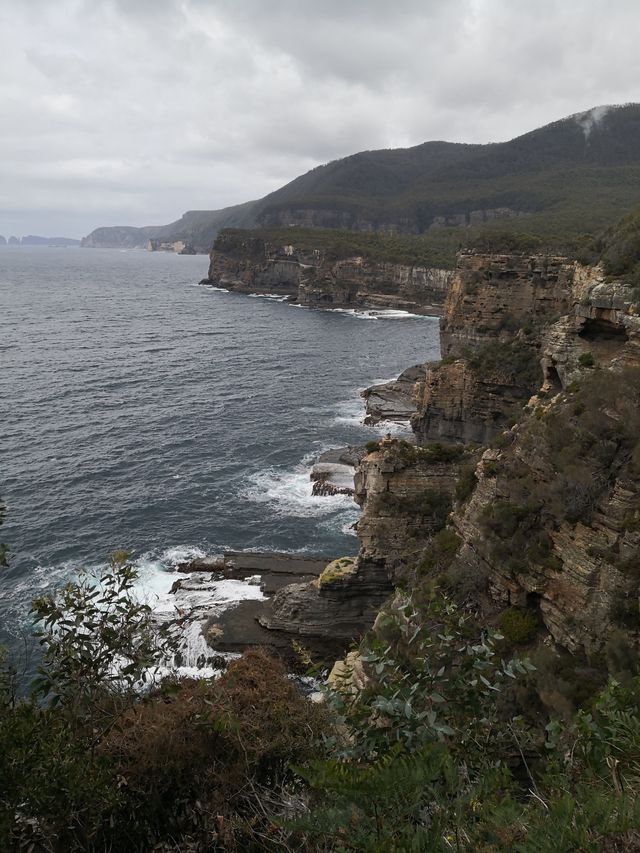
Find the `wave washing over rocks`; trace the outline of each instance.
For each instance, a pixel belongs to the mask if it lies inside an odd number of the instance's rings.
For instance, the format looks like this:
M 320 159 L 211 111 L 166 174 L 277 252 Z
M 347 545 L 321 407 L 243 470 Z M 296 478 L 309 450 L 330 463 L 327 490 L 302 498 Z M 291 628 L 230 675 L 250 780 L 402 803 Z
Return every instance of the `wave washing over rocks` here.
M 246 647 L 258 643 L 274 645 L 284 651 L 289 645 L 289 639 L 265 629 L 257 622 L 265 601 L 282 586 L 318 575 L 331 558 L 310 556 L 304 548 L 287 553 L 242 551 L 209 555 L 197 548 L 171 548 L 157 560 L 139 560 L 141 590 L 159 622 L 169 623 L 179 646 L 177 666 L 182 675 L 216 675 L 225 667 L 228 660 Z M 354 474 L 366 451 L 362 444 L 307 453 L 294 467 L 270 467 L 251 476 L 242 492 L 244 500 L 266 505 L 274 516 L 321 518 L 331 513 L 331 523 L 341 531 L 355 536 L 354 529 L 360 511 L 354 500 Z M 399 376 L 358 391 L 358 396 L 344 402 L 334 419 L 342 419 L 376 434 L 391 434 L 395 437 L 412 437 L 407 423 L 411 410 L 407 389 L 415 380 L 414 367 Z

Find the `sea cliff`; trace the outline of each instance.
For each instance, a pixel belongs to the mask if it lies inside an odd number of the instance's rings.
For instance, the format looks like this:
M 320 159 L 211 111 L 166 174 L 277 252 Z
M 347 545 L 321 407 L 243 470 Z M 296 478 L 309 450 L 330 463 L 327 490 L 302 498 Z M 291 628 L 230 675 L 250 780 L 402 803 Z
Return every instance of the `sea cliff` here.
M 406 405 L 412 402 L 415 445 L 389 438 L 369 447 L 355 474 L 355 497 L 363 511 L 357 527 L 361 551 L 347 569 L 318 582 L 280 590 L 264 625 L 297 633 L 331 632 L 336 624 L 356 635 L 371 626 L 376 611 L 399 584 L 415 589 L 434 583 L 446 589 L 489 625 L 514 614 L 531 626 L 531 639 L 604 666 L 609 655 L 633 653 L 639 633 L 640 523 L 640 320 L 637 311 L 637 293 L 623 281 L 604 277 L 603 269 L 554 256 L 461 253 L 449 287 L 441 323 L 442 361 L 412 368 L 401 383 Z
M 420 244 L 416 241 L 402 244 L 395 260 L 380 254 L 380 241 L 362 244 L 354 237 L 346 240 L 342 234 L 328 240 L 326 233 L 299 233 L 294 230 L 261 234 L 249 231 L 226 231 L 219 235 L 212 250 L 208 276 L 202 283 L 244 293 L 263 293 L 286 296 L 297 303 L 308 307 L 357 309 L 364 308 L 402 310 L 422 314 L 440 314 L 452 274 L 450 270 L 420 262 Z M 414 252 L 402 251 L 408 244 Z

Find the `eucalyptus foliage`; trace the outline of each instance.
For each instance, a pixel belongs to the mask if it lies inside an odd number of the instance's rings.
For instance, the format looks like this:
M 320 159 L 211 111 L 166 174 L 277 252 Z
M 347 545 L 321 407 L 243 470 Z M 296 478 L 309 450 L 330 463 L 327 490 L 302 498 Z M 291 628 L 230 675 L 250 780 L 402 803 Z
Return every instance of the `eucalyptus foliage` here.
M 175 650 L 173 644 L 154 621 L 150 606 L 136 599 L 134 592 L 137 576 L 136 569 L 129 563 L 125 552 L 117 552 L 111 559 L 108 570 L 96 576 L 85 572 L 56 592 L 36 599 L 31 608 L 37 623 L 35 633 L 42 649 L 42 659 L 32 686 L 36 695 L 54 705 L 59 703 L 77 719 L 83 712 L 89 715 L 106 714 L 129 692 L 138 690 L 157 675 L 163 662 L 170 660 Z
M 431 597 L 427 612 L 419 612 L 410 598 L 395 613 L 379 623 L 378 636 L 372 634 L 360 656 L 370 677 L 370 684 L 361 691 L 341 690 L 328 692 L 328 702 L 349 732 L 349 739 L 339 747 L 342 757 L 376 758 L 396 743 L 407 749 L 420 748 L 426 744 L 453 738 L 456 750 L 470 760 L 472 756 L 490 757 L 495 750 L 495 741 L 503 736 L 502 728 L 497 725 L 497 696 L 505 684 L 533 670 L 529 661 L 516 658 L 504 660 L 496 649 L 503 637 L 494 630 L 475 631 L 471 620 L 443 595 Z

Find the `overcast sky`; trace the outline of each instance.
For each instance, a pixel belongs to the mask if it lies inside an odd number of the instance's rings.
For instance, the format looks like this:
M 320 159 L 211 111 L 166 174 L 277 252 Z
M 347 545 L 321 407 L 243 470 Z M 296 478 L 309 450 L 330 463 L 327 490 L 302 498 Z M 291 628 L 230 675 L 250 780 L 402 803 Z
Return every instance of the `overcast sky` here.
M 640 100 L 640 7 L 637 0 L 265 0 L 0 0 L 0 235 L 82 236 L 101 224 L 167 224 L 188 209 L 213 209 L 260 197 L 316 165 L 363 149 L 408 146 L 432 139 L 475 142 L 503 141 L 562 117 L 596 105 Z

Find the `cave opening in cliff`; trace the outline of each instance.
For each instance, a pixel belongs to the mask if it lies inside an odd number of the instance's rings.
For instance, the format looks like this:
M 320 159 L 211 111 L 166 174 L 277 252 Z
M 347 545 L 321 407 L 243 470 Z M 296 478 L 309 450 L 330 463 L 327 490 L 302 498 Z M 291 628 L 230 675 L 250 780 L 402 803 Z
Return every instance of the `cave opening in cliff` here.
M 603 318 L 587 318 L 579 332 L 579 337 L 590 342 L 610 342 L 621 344 L 628 341 L 628 335 L 624 326 L 612 322 Z
M 540 613 L 540 603 L 542 598 L 542 594 L 537 592 L 528 592 L 526 598 L 526 607 L 530 610 L 539 615 Z
M 553 394 L 559 393 L 563 388 L 562 382 L 558 373 L 557 368 L 553 365 L 548 365 L 545 370 L 545 384 L 548 386 L 548 390 Z

